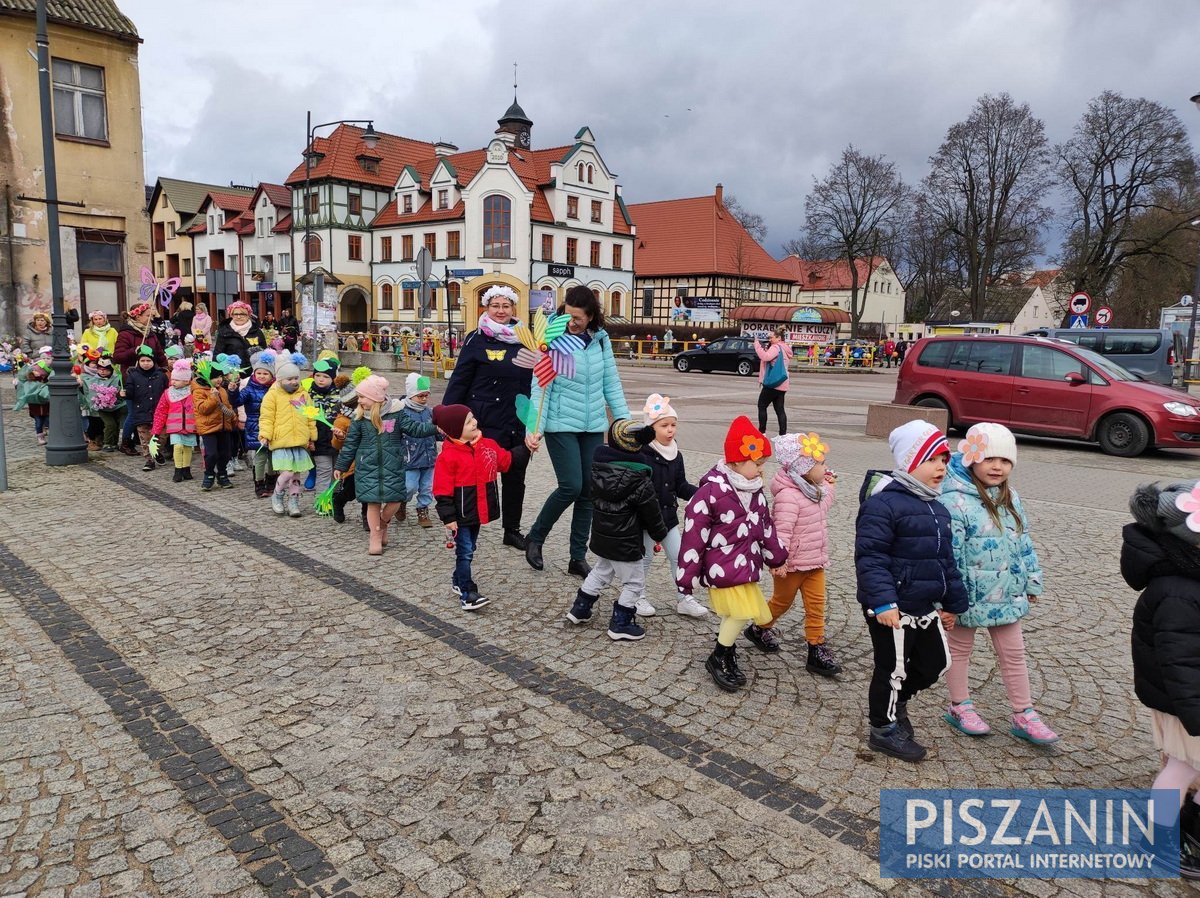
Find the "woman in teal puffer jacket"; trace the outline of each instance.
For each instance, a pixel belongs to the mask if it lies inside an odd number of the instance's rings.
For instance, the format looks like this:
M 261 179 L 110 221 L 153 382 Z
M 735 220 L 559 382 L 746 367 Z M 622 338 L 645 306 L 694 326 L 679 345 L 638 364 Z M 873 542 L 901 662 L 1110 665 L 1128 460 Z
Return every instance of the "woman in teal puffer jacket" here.
M 616 366 L 610 339 L 603 328 L 603 315 L 599 302 L 590 289 L 579 284 L 567 291 L 563 312 L 572 316 L 567 331 L 582 338 L 587 345 L 574 353 L 575 372 L 573 377 L 559 376 L 548 386 L 542 418 L 542 429 L 558 485 L 545 502 L 527 537 L 526 559 L 535 570 L 543 570 L 542 546 L 551 529 L 566 509 L 573 505 L 568 572 L 585 578 L 591 569 L 585 558 L 591 522 L 590 472 L 595 448 L 602 444 L 609 425 L 608 413 L 615 419 L 629 418 L 629 414 Z M 543 390 L 534 380 L 530 398 L 532 408 L 541 406 Z M 531 451 L 537 449 L 541 436 L 527 435 L 526 442 Z

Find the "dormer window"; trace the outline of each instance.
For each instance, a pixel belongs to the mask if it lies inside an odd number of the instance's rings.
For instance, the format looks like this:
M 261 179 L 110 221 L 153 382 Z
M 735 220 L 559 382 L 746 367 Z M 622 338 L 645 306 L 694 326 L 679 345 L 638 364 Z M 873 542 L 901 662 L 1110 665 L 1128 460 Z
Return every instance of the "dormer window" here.
M 449 208 L 449 193 L 448 189 L 440 189 L 438 192 L 438 210 L 444 210 Z
M 402 198 L 402 210 L 404 214 L 411 214 L 413 210 L 413 202 L 411 194 L 405 194 Z
M 364 172 L 371 173 L 377 173 L 381 157 L 372 155 L 366 153 L 362 153 L 355 157 Z

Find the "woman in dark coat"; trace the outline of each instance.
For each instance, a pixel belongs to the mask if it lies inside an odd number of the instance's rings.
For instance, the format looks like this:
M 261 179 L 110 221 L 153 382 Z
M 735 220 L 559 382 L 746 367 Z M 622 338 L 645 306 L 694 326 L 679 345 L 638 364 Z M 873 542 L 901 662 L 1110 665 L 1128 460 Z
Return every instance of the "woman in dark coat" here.
M 1200 480 L 1139 486 L 1129 504 L 1136 523 L 1124 526 L 1120 572 L 1132 588 L 1143 590 L 1134 609 L 1132 635 L 1134 686 L 1138 699 L 1151 710 L 1151 729 L 1155 747 L 1167 758 L 1151 789 L 1178 791 L 1181 807 L 1181 875 L 1188 879 L 1200 879 L 1200 805 L 1186 798 L 1188 788 L 1200 775 Z M 1174 820 L 1155 820 L 1158 826 L 1169 826 Z
M 510 451 L 524 444 L 526 432 L 516 413 L 516 396 L 529 396 L 531 389 L 531 369 L 518 367 L 514 360 L 521 345 L 512 330 L 519 322 L 514 315 L 517 298 L 515 291 L 507 287 L 491 287 L 483 296 L 486 311 L 480 316 L 478 329 L 469 335 L 461 349 L 442 402 L 447 405 L 460 404 L 470 408 L 484 435 Z M 510 470 L 501 474 L 502 492 L 501 518 L 504 531 L 504 544 L 525 551 L 527 541 L 521 531 L 521 518 L 525 492 L 525 479 L 528 457 L 523 453 L 515 453 Z
M 155 366 L 166 369 L 165 345 L 159 333 L 152 327 L 153 309 L 149 302 L 141 302 L 128 311 L 126 323 L 122 325 L 118 331 L 112 355 L 114 360 L 121 368 L 122 378 L 127 378 L 128 372 L 136 363 L 138 348 L 143 345 L 152 347 Z
M 227 307 L 227 319 L 219 326 L 213 348 L 213 357 L 217 358 L 222 354 L 236 355 L 240 358 L 243 371 L 249 368 L 251 356 L 268 347 L 264 331 L 251 319 L 251 307 L 245 302 L 237 301 Z

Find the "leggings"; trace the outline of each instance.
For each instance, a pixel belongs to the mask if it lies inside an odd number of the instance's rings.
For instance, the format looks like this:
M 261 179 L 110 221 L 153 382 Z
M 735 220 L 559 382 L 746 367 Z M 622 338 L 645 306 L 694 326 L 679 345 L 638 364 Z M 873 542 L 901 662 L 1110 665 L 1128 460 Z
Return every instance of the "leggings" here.
M 307 472 L 283 471 L 279 473 L 274 492 L 280 494 L 288 492 L 292 495 L 298 496 L 302 493 L 302 489 L 304 481 L 307 477 Z
M 985 628 L 991 638 L 1000 668 L 1002 681 L 1014 713 L 1020 713 L 1033 706 L 1021 626 L 1018 621 L 1010 624 Z M 976 629 L 959 625 L 946 633 L 952 660 L 947 677 L 951 701 L 957 705 L 969 698 L 968 671 Z
M 189 468 L 193 457 L 194 447 L 181 445 L 173 445 L 173 454 L 174 466 L 179 469 Z
M 749 622 L 749 619 L 729 618 L 722 618 L 717 637 L 718 643 L 723 646 L 729 647 L 734 645 L 739 634 L 742 633 Z
M 767 407 L 773 405 L 778 421 L 780 435 L 787 434 L 787 418 L 785 408 L 786 392 L 763 386 L 758 397 L 758 427 L 760 431 L 765 433 L 767 424 Z
M 804 625 L 806 643 L 813 645 L 822 644 L 825 640 L 826 577 L 824 568 L 802 571 L 790 571 L 785 576 L 774 578 L 774 592 L 768 604 L 772 615 L 772 622 L 766 626 L 772 626 L 792 607 L 797 591 L 801 593 L 805 616 Z

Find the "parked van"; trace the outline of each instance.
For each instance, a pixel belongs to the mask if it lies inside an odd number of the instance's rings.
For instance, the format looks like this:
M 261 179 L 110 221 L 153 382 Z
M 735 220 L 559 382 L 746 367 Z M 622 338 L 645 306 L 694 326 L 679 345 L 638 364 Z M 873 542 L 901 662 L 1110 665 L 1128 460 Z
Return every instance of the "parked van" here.
M 1025 336 L 1040 336 L 1069 341 L 1106 357 L 1127 370 L 1151 382 L 1182 388 L 1184 384 L 1186 355 L 1184 337 L 1168 329 L 1126 329 L 1120 328 L 1088 329 L 1042 328 L 1026 332 Z

